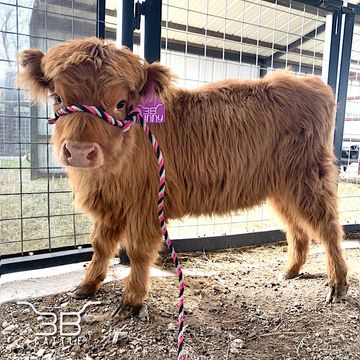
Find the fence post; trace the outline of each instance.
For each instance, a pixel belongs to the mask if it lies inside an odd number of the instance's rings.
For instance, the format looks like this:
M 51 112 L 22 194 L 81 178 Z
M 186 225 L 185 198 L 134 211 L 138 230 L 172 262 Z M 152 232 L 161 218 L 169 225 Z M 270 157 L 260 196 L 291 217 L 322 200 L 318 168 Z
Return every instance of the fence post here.
M 162 8 L 162 0 L 146 0 L 144 9 L 145 15 L 145 34 L 144 55 L 146 60 L 150 63 L 160 60 L 161 38 L 161 30 Z
M 107 0 L 97 0 L 97 17 L 96 32 L 96 36 L 101 39 L 104 39 L 105 37 L 105 1 Z
M 133 50 L 133 42 L 134 20 L 134 0 L 123 0 L 122 3 L 122 35 L 121 44 L 128 47 L 131 50 Z
M 334 139 L 334 149 L 339 166 L 341 163 L 342 146 L 344 127 L 345 117 L 347 96 L 349 72 L 350 68 L 352 44 L 354 27 L 355 17 L 355 13 L 350 10 L 345 14 L 344 31 L 342 41 L 342 48 L 337 95 L 337 101 L 338 107 L 336 117 L 336 125 Z
M 340 49 L 340 45 L 342 24 L 342 11 L 335 11 L 332 15 L 332 24 L 330 46 L 329 61 L 327 78 L 327 82 L 332 88 L 336 97 L 337 90 L 338 69 Z

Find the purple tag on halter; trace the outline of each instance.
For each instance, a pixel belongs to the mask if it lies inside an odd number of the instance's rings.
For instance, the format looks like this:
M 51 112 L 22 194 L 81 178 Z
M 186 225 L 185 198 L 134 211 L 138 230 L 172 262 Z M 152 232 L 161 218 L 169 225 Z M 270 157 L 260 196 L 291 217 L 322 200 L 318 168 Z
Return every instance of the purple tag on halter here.
M 152 85 L 150 86 L 143 98 L 142 102 L 138 106 L 139 110 L 140 110 L 145 122 L 152 124 L 162 124 L 165 120 L 165 104 L 157 97 Z

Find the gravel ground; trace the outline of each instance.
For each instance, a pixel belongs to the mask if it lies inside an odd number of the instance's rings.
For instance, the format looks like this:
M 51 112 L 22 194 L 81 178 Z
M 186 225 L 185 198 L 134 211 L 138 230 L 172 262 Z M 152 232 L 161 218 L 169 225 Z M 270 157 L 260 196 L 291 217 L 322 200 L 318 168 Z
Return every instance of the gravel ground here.
M 324 256 L 320 245 L 312 245 L 312 252 L 301 276 L 292 280 L 280 280 L 281 269 L 286 258 L 286 245 L 272 246 L 203 254 L 180 254 L 184 269 L 197 269 L 203 276 L 186 276 L 186 314 L 185 351 L 187 359 L 240 359 L 244 360 L 269 359 L 298 359 L 345 360 L 360 359 L 359 310 L 360 248 L 344 250 L 350 270 L 350 287 L 346 302 L 329 305 L 324 302 L 327 293 Z M 45 337 L 34 334 L 40 332 L 39 323 L 50 321 L 50 317 L 34 313 L 29 306 L 8 303 L 1 306 L 1 320 L 2 332 L 0 350 L 0 359 L 73 359 L 144 359 L 151 360 L 176 359 L 176 346 L 177 288 L 176 277 L 154 278 L 149 298 L 140 316 L 126 319 L 113 318 L 109 317 L 121 297 L 122 281 L 105 284 L 96 297 L 90 300 L 102 302 L 97 305 L 92 305 L 84 310 L 81 319 L 81 334 L 77 336 L 60 336 L 60 312 L 78 311 L 86 304 L 87 300 L 73 300 L 66 293 L 30 301 L 38 311 L 54 311 L 57 315 L 56 329 L 52 326 L 43 327 L 41 331 L 57 330 L 54 336 Z M 63 326 L 64 332 L 77 331 L 76 327 Z M 166 258 L 161 267 L 171 268 L 170 260 Z M 63 321 L 76 321 L 75 317 L 67 317 Z M 353 239 L 360 239 L 360 233 L 352 235 Z

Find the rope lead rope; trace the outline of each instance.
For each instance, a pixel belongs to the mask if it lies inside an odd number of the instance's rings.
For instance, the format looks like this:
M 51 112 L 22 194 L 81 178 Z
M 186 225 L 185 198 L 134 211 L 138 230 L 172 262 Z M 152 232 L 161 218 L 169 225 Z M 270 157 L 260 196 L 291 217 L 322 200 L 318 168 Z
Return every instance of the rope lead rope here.
M 165 169 L 162 152 L 157 141 L 151 132 L 147 124 L 142 117 L 139 109 L 137 108 L 130 110 L 125 120 L 119 120 L 115 119 L 108 113 L 94 106 L 82 105 L 71 105 L 58 110 L 55 114 L 55 118 L 48 121 L 50 124 L 54 124 L 59 117 L 70 113 L 85 112 L 93 114 L 101 118 L 113 126 L 119 127 L 122 132 L 128 131 L 131 127 L 137 123 L 139 123 L 150 141 L 158 163 L 159 173 L 159 189 L 157 205 L 159 223 L 163 234 L 166 245 L 170 252 L 177 272 L 179 287 L 178 320 L 178 349 L 177 360 L 184 360 L 183 346 L 184 336 L 184 320 L 185 316 L 184 309 L 184 285 L 182 268 L 168 233 L 164 213 L 165 185 Z

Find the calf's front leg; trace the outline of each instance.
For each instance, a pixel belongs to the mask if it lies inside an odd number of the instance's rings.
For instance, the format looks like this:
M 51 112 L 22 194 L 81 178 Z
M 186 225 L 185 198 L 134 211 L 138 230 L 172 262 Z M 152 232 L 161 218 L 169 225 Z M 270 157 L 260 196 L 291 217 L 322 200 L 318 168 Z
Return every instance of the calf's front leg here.
M 160 228 L 157 222 L 152 228 L 151 225 L 147 225 L 139 231 L 135 231 L 139 228 L 130 227 L 127 237 L 126 248 L 127 254 L 130 260 L 130 265 L 131 269 L 128 277 L 125 281 L 125 285 L 123 298 L 119 305 L 113 313 L 113 316 L 120 312 L 120 317 L 125 317 L 136 314 L 141 308 L 148 294 L 150 286 L 150 268 L 155 262 L 162 244 L 162 238 Z
M 92 296 L 98 291 L 107 273 L 110 259 L 115 255 L 118 250 L 123 231 L 117 227 L 112 228 L 105 225 L 99 221 L 94 224 L 94 229 L 91 235 L 91 242 L 94 252 L 90 263 L 86 271 L 84 279 L 82 281 L 71 295 L 74 298 L 80 299 Z

